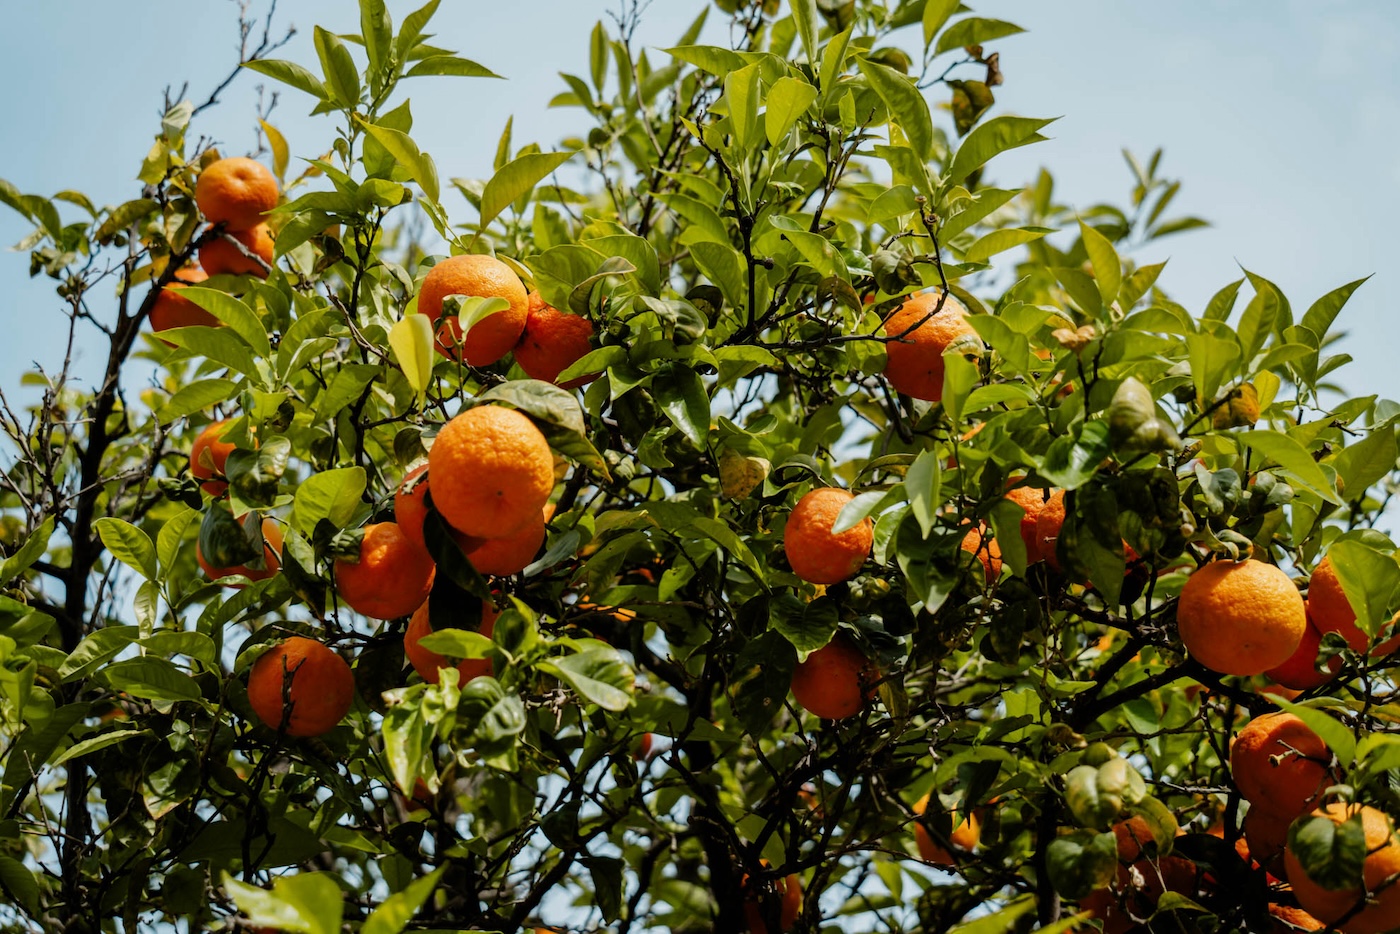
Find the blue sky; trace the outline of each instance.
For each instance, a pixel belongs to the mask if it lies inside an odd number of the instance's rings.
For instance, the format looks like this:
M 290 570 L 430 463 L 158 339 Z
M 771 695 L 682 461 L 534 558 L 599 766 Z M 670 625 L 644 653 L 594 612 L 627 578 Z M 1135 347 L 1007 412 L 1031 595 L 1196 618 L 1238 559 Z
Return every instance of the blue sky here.
M 1387 366 L 1400 348 L 1390 307 L 1400 271 L 1392 225 L 1400 212 L 1400 5 L 1390 0 L 1284 0 L 1235 4 L 1190 0 L 1151 4 L 1104 0 L 987 0 L 977 12 L 1019 23 L 1029 32 L 997 42 L 1007 79 L 996 112 L 1063 117 L 1047 131 L 1053 140 L 1001 157 L 991 172 L 1001 187 L 1028 182 L 1042 164 L 1057 176 L 1059 200 L 1077 206 L 1126 198 L 1130 179 L 1119 150 L 1165 148 L 1164 174 L 1184 180 L 1175 208 L 1211 219 L 1213 228 L 1167 239 L 1139 259 L 1170 262 L 1162 284 L 1197 312 L 1219 287 L 1239 276 L 1239 264 L 1278 282 L 1299 312 L 1328 289 L 1374 272 L 1340 319 L 1351 334 L 1341 347 L 1358 359 L 1339 376 L 1348 391 L 1396 396 Z M 0 99 L 0 120 L 8 144 L 0 149 L 0 175 L 24 191 L 50 194 L 71 186 L 106 204 L 138 196 L 135 172 L 157 126 L 162 88 L 187 81 L 200 100 L 236 58 L 236 5 L 231 0 L 70 1 L 11 5 L 0 38 L 0 79 L 11 92 Z M 437 77 L 410 84 L 418 142 L 436 158 L 441 176 L 485 176 L 501 127 L 513 112 L 517 144 L 534 138 L 547 148 L 581 126 L 581 112 L 545 108 L 562 86 L 557 71 L 586 72 L 586 34 L 619 0 L 532 0 L 511 4 L 448 0 L 434 22 L 439 42 L 504 74 L 509 82 Z M 17 333 L 0 346 L 0 369 L 7 392 L 32 360 L 55 361 L 61 353 L 61 311 L 47 281 L 27 282 L 24 256 L 0 253 L 6 327 Z M 196 127 L 231 153 L 252 149 L 257 75 L 245 74 Z M 282 56 L 315 66 L 311 26 L 357 31 L 358 15 L 353 0 L 284 0 L 279 18 L 300 30 Z M 306 118 L 310 99 L 289 88 L 273 117 L 296 153 L 311 154 L 329 140 L 329 123 Z M 639 40 L 655 48 L 670 45 L 703 5 L 702 0 L 652 0 Z M 28 231 L 18 216 L 0 211 L 0 243 L 13 244 Z M 396 20 L 421 3 L 389 1 Z M 722 16 L 712 10 L 711 38 L 723 42 Z M 459 201 L 448 206 L 465 219 L 472 212 Z M 89 369 L 98 366 L 95 346 L 86 352 Z

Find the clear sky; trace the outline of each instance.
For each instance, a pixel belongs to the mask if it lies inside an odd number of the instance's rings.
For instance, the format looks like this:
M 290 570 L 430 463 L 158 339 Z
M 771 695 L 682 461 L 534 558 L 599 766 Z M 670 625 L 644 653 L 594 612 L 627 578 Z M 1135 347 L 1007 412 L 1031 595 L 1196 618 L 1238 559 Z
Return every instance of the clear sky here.
M 1400 351 L 1391 299 L 1400 274 L 1393 228 L 1400 204 L 1400 4 L 1392 0 L 1283 0 L 1229 4 L 1211 0 L 1135 3 L 1113 0 L 985 0 L 977 12 L 1019 23 L 1030 32 L 997 42 L 1006 76 L 996 112 L 1063 117 L 1048 130 L 1052 141 L 999 158 L 992 172 L 1001 187 L 1028 182 L 1042 164 L 1058 176 L 1060 201 L 1077 206 L 1125 198 L 1131 181 L 1119 151 L 1125 146 L 1142 155 L 1164 146 L 1163 172 L 1184 182 L 1174 209 L 1205 216 L 1214 227 L 1165 240 L 1140 260 L 1171 259 L 1162 283 L 1179 300 L 1198 313 L 1210 295 L 1246 267 L 1281 284 L 1298 312 L 1333 286 L 1373 273 L 1340 319 L 1351 333 L 1342 348 L 1358 359 L 1339 376 L 1348 391 L 1396 397 L 1394 361 Z M 236 4 L 230 0 L 68 0 L 6 5 L 7 28 L 0 31 L 0 112 L 0 175 L 24 191 L 50 194 L 71 186 L 106 204 L 139 196 L 134 174 L 158 124 L 162 88 L 187 81 L 200 100 L 236 59 Z M 516 144 L 535 138 L 546 148 L 581 126 L 581 112 L 545 107 L 563 87 L 557 72 L 586 73 L 588 29 L 619 0 L 526 0 L 514 3 L 447 0 L 434 23 L 438 41 L 508 77 L 506 82 L 456 78 L 421 79 L 408 86 L 416 119 L 415 137 L 446 176 L 484 176 L 506 117 L 514 113 Z M 55 361 L 61 352 L 61 313 L 48 281 L 28 282 L 26 258 L 0 252 L 1 312 L 10 338 L 0 343 L 0 378 L 9 392 L 31 360 Z M 300 30 L 281 55 L 316 67 L 311 26 L 356 32 L 359 18 L 353 0 L 283 0 L 279 20 Z M 257 75 L 245 74 L 194 129 L 217 140 L 226 154 L 252 149 Z M 307 119 L 310 98 L 287 88 L 273 118 L 297 154 L 310 155 L 330 139 L 327 121 Z M 654 48 L 670 44 L 705 4 L 700 0 L 652 0 L 639 39 Z M 13 244 L 28 231 L 18 216 L 0 209 L 0 243 Z M 422 1 L 388 0 L 396 22 Z M 723 42 L 722 14 L 712 9 L 712 38 Z M 448 208 L 467 220 L 472 211 L 458 198 Z

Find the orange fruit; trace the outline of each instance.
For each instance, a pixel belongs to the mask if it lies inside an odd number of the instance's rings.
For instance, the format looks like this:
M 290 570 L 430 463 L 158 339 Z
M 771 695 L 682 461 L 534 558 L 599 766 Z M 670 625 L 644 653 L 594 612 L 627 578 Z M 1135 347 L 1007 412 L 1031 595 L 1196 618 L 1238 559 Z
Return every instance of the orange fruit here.
M 986 582 L 991 583 L 997 580 L 1000 576 L 1002 568 L 1001 550 L 995 539 L 987 536 L 985 524 L 979 523 L 978 527 L 969 531 L 962 540 L 961 549 L 973 554 L 982 565 Z
M 1005 498 L 1017 503 L 1024 511 L 1020 526 L 1022 539 L 1025 546 L 1028 565 L 1036 563 L 1044 558 L 1040 551 L 1037 523 L 1037 519 L 1046 504 L 1048 491 L 1022 486 L 1006 491 Z M 1054 534 L 1058 536 L 1058 528 Z
M 1055 490 L 1042 504 L 1036 515 L 1036 540 L 1035 551 L 1038 558 L 1044 560 L 1051 569 L 1059 571 L 1061 567 L 1057 554 L 1057 544 L 1066 516 L 1065 493 L 1061 490 Z
M 406 473 L 395 495 L 395 521 L 406 538 L 422 550 L 427 551 L 423 528 L 428 512 L 426 498 L 429 488 L 429 479 L 425 476 L 429 466 L 425 463 L 413 468 Z
M 428 603 L 426 599 L 412 615 L 404 637 L 405 655 L 416 672 L 427 682 L 437 684 L 440 678 L 439 669 L 453 667 L 447 657 L 420 646 L 420 641 L 432 632 Z M 459 685 L 464 685 L 474 677 L 492 675 L 493 669 L 491 659 L 461 659 L 455 666 L 460 674 Z M 488 638 L 492 636 L 499 613 L 489 601 L 484 601 L 482 607 L 481 622 L 479 632 Z
M 933 836 L 921 821 L 915 821 L 914 826 L 915 841 L 921 857 L 925 862 L 937 865 L 951 867 L 957 865 L 957 860 L 953 854 L 940 843 L 935 841 Z M 962 821 L 951 833 L 948 841 L 958 853 L 970 853 L 976 846 L 980 837 L 981 822 L 975 811 Z M 926 794 L 916 802 L 913 808 L 916 815 L 923 816 L 931 799 L 931 794 Z
M 643 734 L 637 742 L 633 751 L 633 758 L 638 761 L 646 761 L 651 755 L 654 744 L 654 735 L 648 732 Z
M 268 270 L 247 255 L 227 238 L 232 237 L 249 253 L 271 266 L 274 258 L 274 240 L 267 224 L 261 223 L 248 230 L 229 231 L 203 244 L 198 251 L 200 264 L 208 275 L 230 274 L 237 275 L 251 275 L 265 279 L 268 275 Z
M 528 318 L 529 304 L 525 287 L 511 268 L 493 256 L 467 254 L 450 257 L 433 266 L 423 281 L 418 297 L 418 311 L 429 316 L 438 335 L 438 348 L 443 355 L 454 358 L 461 357 L 471 366 L 484 366 L 494 363 L 513 349 L 519 340 Z M 505 299 L 511 307 L 477 321 L 463 341 L 461 326 L 455 314 L 442 323 L 443 301 L 449 295 Z
M 1080 907 L 1102 921 L 1105 934 L 1125 934 L 1139 929 L 1134 918 L 1144 919 L 1152 914 L 1161 895 L 1167 890 L 1193 896 L 1198 886 L 1197 866 L 1189 860 L 1173 855 L 1157 857 L 1146 855 L 1149 843 L 1154 839 L 1146 821 L 1139 815 L 1115 824 L 1111 829 L 1117 841 L 1118 867 L 1113 885 L 1095 891 L 1081 901 Z M 1141 887 L 1135 887 L 1135 873 L 1142 881 Z
M 1353 651 L 1364 655 L 1370 647 L 1371 639 L 1356 623 L 1356 616 L 1345 594 L 1329 557 L 1324 557 L 1312 574 L 1309 584 L 1307 602 L 1310 618 L 1320 633 L 1337 632 L 1343 636 Z M 1400 648 L 1400 635 L 1393 635 L 1371 651 L 1371 655 L 1382 658 Z M 1398 613 L 1386 630 L 1393 631 L 1394 624 L 1400 620 Z
M 755 891 L 758 886 L 751 886 L 747 874 L 741 879 L 741 887 L 745 896 L 744 909 L 749 934 L 768 934 L 769 928 L 764 919 L 774 917 L 773 911 L 776 906 L 779 932 L 786 932 L 793 927 L 801 910 L 803 894 L 799 875 L 791 874 L 782 879 L 774 880 L 772 891 Z M 765 860 L 761 860 L 765 868 L 770 864 Z
M 546 532 L 546 521 L 543 510 L 537 522 L 528 523 L 515 532 L 503 537 L 482 540 L 464 536 L 458 536 L 464 551 L 476 570 L 483 574 L 502 576 L 518 573 L 533 561 L 545 540 Z
M 1310 617 L 1302 638 L 1293 654 L 1281 664 L 1265 672 L 1266 676 L 1278 684 L 1293 691 L 1304 691 L 1330 681 L 1341 668 L 1340 659 L 1334 657 L 1328 661 L 1329 673 L 1319 672 L 1315 666 L 1320 648 L 1321 636 Z
M 873 525 L 868 517 L 857 525 L 838 534 L 831 532 L 837 517 L 843 507 L 853 499 L 852 494 L 840 487 L 815 488 L 803 496 L 788 517 L 784 532 L 784 549 L 793 571 L 798 577 L 811 583 L 828 585 L 845 581 L 857 573 L 869 555 L 873 544 Z
M 198 565 L 209 580 L 218 580 L 224 577 L 242 575 L 252 581 L 258 581 L 274 577 L 280 571 L 280 551 L 282 547 L 283 539 L 278 523 L 270 518 L 263 518 L 261 526 L 264 542 L 264 568 L 258 569 L 242 565 L 218 568 L 211 566 L 206 560 L 197 541 L 196 545 L 196 556 Z M 234 583 L 226 585 L 232 589 L 241 589 L 246 585 Z
M 175 328 L 197 326 L 219 327 L 223 324 L 219 319 L 190 300 L 179 295 L 178 291 L 185 285 L 174 282 L 162 288 L 153 304 L 149 316 L 153 333 Z M 174 277 L 182 283 L 197 283 L 207 280 L 208 274 L 198 267 L 187 267 L 176 272 Z M 163 341 L 169 346 L 177 346 L 169 341 Z
M 1291 906 L 1276 904 L 1270 904 L 1267 909 L 1273 920 L 1273 925 L 1270 934 L 1293 934 L 1298 931 L 1310 932 L 1323 930 L 1326 926 L 1320 921 L 1300 908 Z
M 1307 615 L 1302 597 L 1286 573 L 1278 567 L 1253 559 L 1240 562 L 1219 559 L 1192 572 L 1179 597 L 1177 612 L 1179 635 L 1190 655 L 1206 667 L 1217 672 L 1242 676 L 1260 674 L 1285 662 L 1297 649 L 1307 627 Z
M 223 224 L 229 231 L 243 231 L 251 229 L 263 221 L 263 215 L 277 207 L 279 196 L 277 181 L 271 172 L 259 162 L 245 157 L 231 157 L 216 161 L 201 172 L 196 185 L 196 201 L 200 211 L 210 224 Z
M 560 373 L 592 350 L 591 340 L 594 330 L 592 323 L 584 316 L 560 311 L 545 303 L 537 291 L 528 294 L 528 315 L 520 341 L 514 348 L 514 359 L 531 378 L 556 383 Z M 597 378 L 599 374 L 588 374 L 561 384 L 562 388 L 571 389 L 583 386 Z
M 233 443 L 220 440 L 224 429 L 233 420 L 225 419 L 211 423 L 200 431 L 192 445 L 190 457 L 190 474 L 203 482 L 200 487 L 211 496 L 220 497 L 226 492 L 228 485 L 226 481 L 214 477 L 224 477 L 228 455 L 237 447 Z
M 321 643 L 304 637 L 291 637 L 258 658 L 249 672 L 247 695 L 252 709 L 265 724 L 277 730 L 287 713 L 285 732 L 294 737 L 320 736 L 335 727 L 350 710 L 355 692 L 354 679 L 350 668 L 343 658 Z M 284 711 L 284 705 L 290 705 L 290 711 Z
M 1279 814 L 1262 807 L 1250 806 L 1242 822 L 1241 829 L 1251 858 L 1268 872 L 1279 878 L 1286 878 L 1283 854 L 1287 841 L 1288 830 L 1296 814 Z
M 1400 886 L 1392 879 L 1400 870 L 1400 848 L 1391 819 L 1383 812 L 1375 808 L 1334 802 L 1313 812 L 1313 816 L 1327 818 L 1338 824 L 1359 812 L 1365 838 L 1366 856 L 1363 871 L 1363 887 L 1336 890 L 1324 888 L 1308 877 L 1292 851 L 1285 851 L 1288 879 L 1303 910 L 1326 924 L 1334 924 L 1345 934 L 1381 934 L 1400 928 Z M 1345 921 L 1340 920 L 1355 908 L 1364 897 L 1368 897 L 1368 905 Z
M 488 405 L 471 408 L 450 420 L 439 432 L 430 451 L 429 463 L 434 507 L 453 528 L 475 538 L 503 537 L 537 520 L 549 497 L 554 483 L 553 457 L 543 433 L 520 411 Z
M 1233 741 L 1230 758 L 1231 775 L 1242 796 L 1255 808 L 1261 808 L 1283 817 L 1295 817 L 1312 807 L 1317 798 L 1335 780 L 1330 768 L 1331 752 L 1321 738 L 1299 718 L 1289 713 L 1278 712 L 1259 716 L 1250 721 Z
M 340 599 L 352 609 L 366 616 L 381 619 L 393 619 L 411 614 L 427 599 L 435 574 L 435 567 L 430 557 L 406 537 L 394 521 L 366 525 L 360 547 L 360 560 L 356 564 L 338 558 L 335 562 L 335 582 Z
M 805 709 L 823 719 L 841 719 L 856 715 L 874 695 L 874 683 L 877 678 L 876 669 L 847 635 L 838 632 L 827 645 L 811 653 L 806 660 L 797 665 L 792 678 L 791 689 L 796 702 Z
M 941 402 L 945 365 L 942 353 L 955 341 L 966 336 L 976 337 L 976 331 L 965 321 L 966 310 L 958 300 L 949 294 L 938 313 L 928 317 L 938 305 L 940 293 L 932 291 L 911 296 L 882 324 L 882 331 L 889 336 L 904 335 L 901 339 L 888 341 L 885 345 L 888 359 L 885 374 L 891 386 L 897 391 L 918 399 L 934 402 Z

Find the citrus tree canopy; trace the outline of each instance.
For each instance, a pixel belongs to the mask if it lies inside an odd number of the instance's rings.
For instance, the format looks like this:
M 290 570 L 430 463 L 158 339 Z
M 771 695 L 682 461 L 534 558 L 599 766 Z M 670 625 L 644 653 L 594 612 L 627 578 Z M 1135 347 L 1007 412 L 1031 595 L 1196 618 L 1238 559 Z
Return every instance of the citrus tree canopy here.
M 552 106 L 586 112 L 583 138 L 496 141 L 490 178 L 453 178 L 415 143 L 410 90 L 437 80 L 498 94 L 498 76 L 454 49 L 493 38 L 433 35 L 437 2 L 392 17 L 384 0 L 360 0 L 358 34 L 315 30 L 316 61 L 279 60 L 275 38 L 246 50 L 239 68 L 281 85 L 285 103 L 330 116 L 334 132 L 293 152 L 266 112 L 235 155 L 199 143 L 202 105 L 170 100 L 126 202 L 100 207 L 72 189 L 47 199 L 0 181 L 0 200 L 34 225 L 20 252 L 57 292 L 49 319 L 105 349 L 96 381 L 78 379 L 70 353 L 6 387 L 0 505 L 0 930 L 21 932 L 782 931 L 1278 931 L 1332 926 L 1349 934 L 1400 929 L 1395 666 L 1400 577 L 1394 542 L 1376 527 L 1397 485 L 1396 402 L 1348 396 L 1333 342 L 1354 281 L 1300 307 L 1253 270 L 1190 309 L 1173 301 L 1162 239 L 1204 223 L 1175 213 L 1160 154 L 1128 162 L 1124 199 L 1071 212 L 1044 171 L 1029 187 L 999 187 L 998 155 L 1040 141 L 1051 119 L 999 112 L 999 40 L 1022 30 L 950 0 L 695 0 L 695 23 L 667 49 L 642 48 L 633 37 L 646 3 L 626 2 L 588 36 L 588 74 L 566 75 Z

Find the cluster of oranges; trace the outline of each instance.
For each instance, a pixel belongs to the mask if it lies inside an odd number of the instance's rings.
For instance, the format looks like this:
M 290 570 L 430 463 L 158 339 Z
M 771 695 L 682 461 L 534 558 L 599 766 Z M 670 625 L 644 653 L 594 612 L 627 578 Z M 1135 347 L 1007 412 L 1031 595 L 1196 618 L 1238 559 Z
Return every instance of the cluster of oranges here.
M 532 378 L 555 383 L 562 372 L 592 350 L 593 325 L 585 316 L 562 312 L 545 303 L 537 292 L 528 292 L 519 277 L 505 262 L 487 255 L 464 254 L 450 257 L 434 265 L 425 278 L 418 296 L 418 311 L 428 316 L 435 326 L 439 353 L 475 367 L 491 365 L 513 351 L 515 361 Z M 464 335 L 461 323 L 455 314 L 443 319 L 444 300 L 451 295 L 504 300 L 508 307 L 478 320 Z M 587 375 L 564 383 L 562 388 L 575 388 L 591 381 L 597 375 Z
M 278 184 L 271 172 L 258 161 L 244 157 L 218 159 L 202 170 L 196 185 L 196 203 L 203 216 L 213 227 L 198 251 L 199 265 L 180 269 L 174 274 L 177 281 L 165 286 L 154 300 L 150 313 L 151 328 L 156 332 L 191 326 L 219 326 L 221 321 L 179 293 L 186 284 L 202 282 L 212 275 L 250 275 L 266 279 L 274 257 L 274 238 L 263 216 L 276 207 L 279 200 Z

